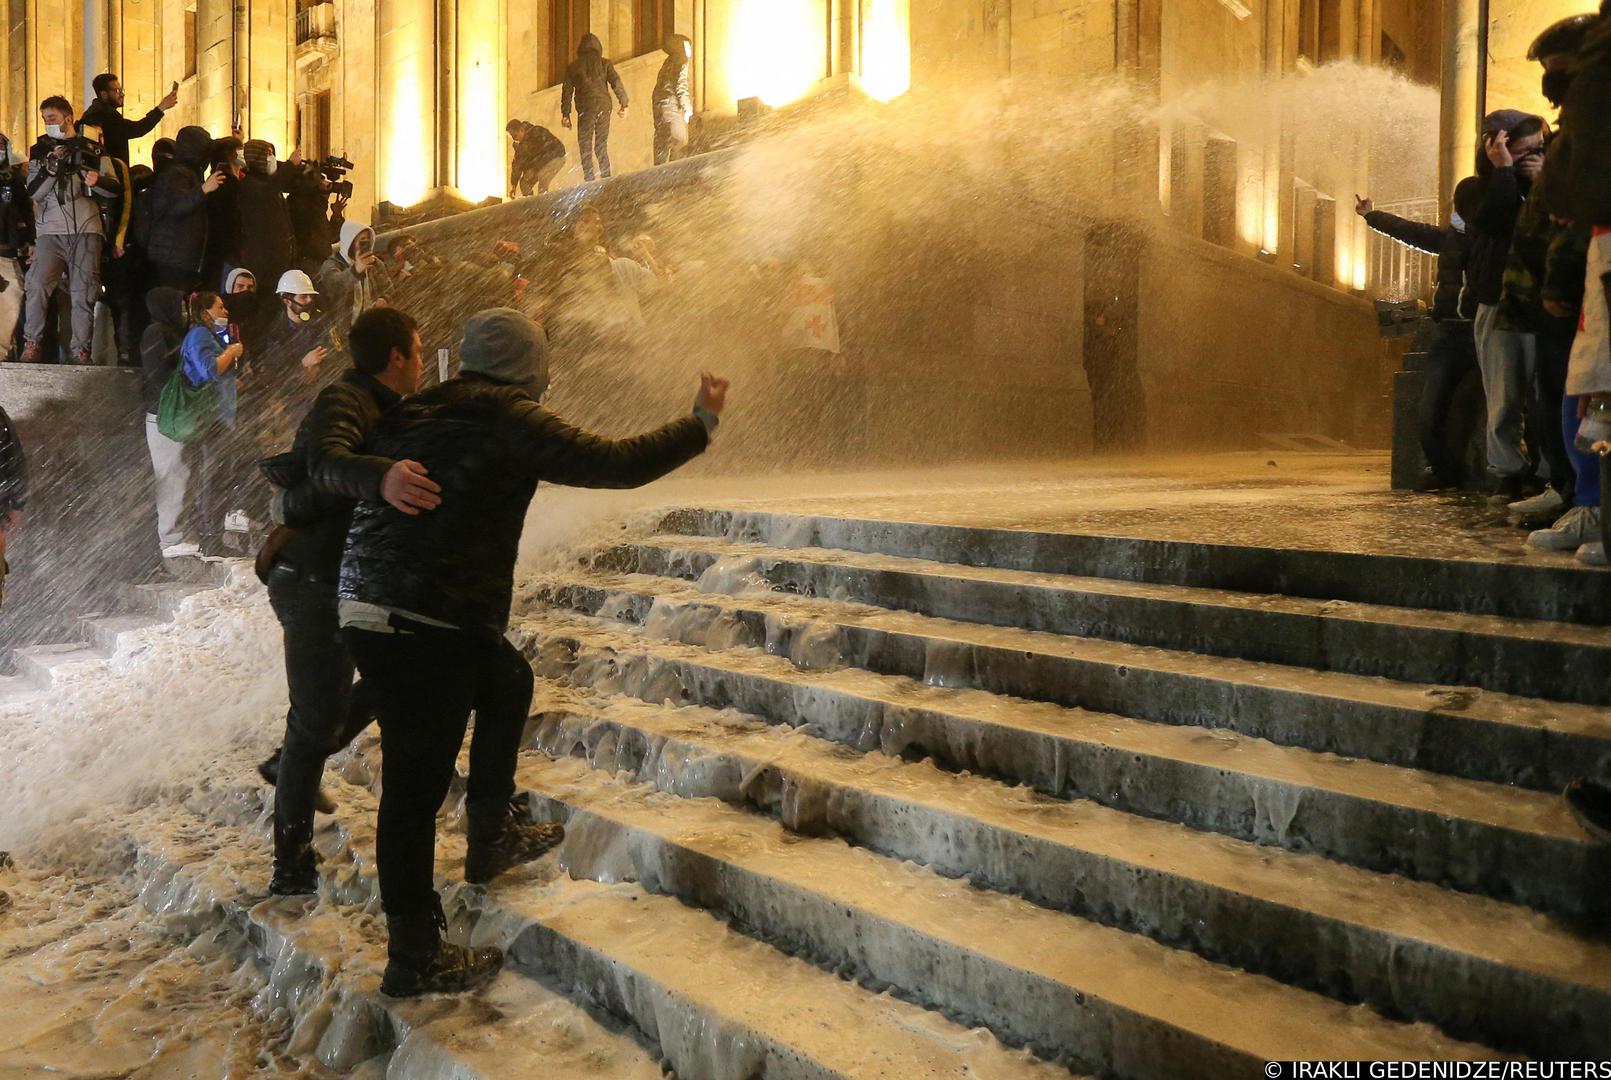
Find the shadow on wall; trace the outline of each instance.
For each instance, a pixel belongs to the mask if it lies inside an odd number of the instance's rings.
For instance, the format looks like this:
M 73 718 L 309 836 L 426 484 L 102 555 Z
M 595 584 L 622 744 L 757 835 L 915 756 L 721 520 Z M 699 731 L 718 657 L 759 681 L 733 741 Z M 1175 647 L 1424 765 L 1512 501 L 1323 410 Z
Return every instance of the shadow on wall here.
M 145 448 L 139 372 L 125 369 L 0 363 L 0 399 L 15 424 L 30 462 L 30 500 L 23 522 L 7 545 L 12 571 L 6 582 L 4 614 L 0 616 L 0 651 L 40 642 L 77 640 L 77 619 L 115 606 L 120 584 L 141 579 L 157 565 L 151 471 Z

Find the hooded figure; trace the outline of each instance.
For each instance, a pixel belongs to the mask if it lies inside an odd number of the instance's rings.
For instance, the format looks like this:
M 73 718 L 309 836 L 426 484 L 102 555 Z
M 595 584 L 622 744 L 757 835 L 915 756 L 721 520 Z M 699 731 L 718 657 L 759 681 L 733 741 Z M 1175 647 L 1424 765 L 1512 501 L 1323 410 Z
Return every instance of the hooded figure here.
M 278 167 L 272 144 L 258 139 L 245 143 L 246 172 L 239 186 L 239 208 L 241 224 L 241 265 L 251 270 L 261 289 L 268 289 L 295 261 L 295 235 L 285 196 L 296 169 Z
M 596 153 L 598 173 L 606 178 L 612 176 L 607 147 L 611 113 L 610 90 L 614 92 L 623 116 L 628 106 L 627 93 L 613 63 L 603 56 L 602 42 L 592 33 L 583 36 L 578 46 L 576 57 L 567 68 L 562 88 L 561 109 L 563 127 L 570 127 L 573 100 L 577 116 L 578 139 L 585 180 L 595 179 L 594 157 Z
M 141 337 L 140 348 L 143 371 L 146 439 L 154 473 L 159 542 L 164 558 L 200 554 L 199 546 L 186 542 L 183 517 L 191 471 L 184 444 L 171 441 L 158 430 L 158 411 L 162 392 L 181 360 L 181 347 L 185 332 L 184 295 L 177 289 L 158 286 L 147 293 L 146 304 L 150 319 Z
M 256 290 L 258 279 L 252 271 L 244 267 L 236 267 L 228 272 L 224 279 L 221 295 L 230 314 L 231 320 L 239 329 L 253 325 L 257 317 L 262 297 Z M 242 280 L 251 280 L 253 290 L 236 291 L 236 287 Z
M 682 34 L 672 34 L 663 46 L 667 57 L 660 68 L 651 98 L 655 128 L 654 143 L 654 162 L 661 165 L 686 151 L 689 138 L 687 125 L 694 113 L 689 78 L 692 53 L 691 40 Z
M 141 217 L 141 241 L 158 283 L 187 288 L 195 283 L 207 250 L 208 218 L 205 172 L 213 157 L 214 141 L 205 129 L 193 125 L 181 129 L 176 138 L 173 164 L 157 172 L 143 201 L 145 210 Z
M 337 318 L 343 329 L 385 295 L 384 271 L 374 251 L 375 233 L 371 227 L 355 221 L 343 221 L 339 240 L 317 275 L 316 284 L 327 311 Z

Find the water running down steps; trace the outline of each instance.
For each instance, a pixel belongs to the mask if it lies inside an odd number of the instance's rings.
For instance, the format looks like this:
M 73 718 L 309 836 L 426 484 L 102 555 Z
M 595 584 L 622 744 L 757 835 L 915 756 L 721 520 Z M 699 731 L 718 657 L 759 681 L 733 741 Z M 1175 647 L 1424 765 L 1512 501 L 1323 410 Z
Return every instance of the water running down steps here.
M 1534 907 L 1578 908 L 1603 867 L 1550 791 L 1557 777 L 1611 744 L 1602 706 L 1306 668 L 1237 656 L 1241 630 L 1216 637 L 1214 654 L 1117 640 L 1023 629 L 1046 617 L 1025 588 L 968 608 L 982 574 L 963 566 L 888 562 L 927 554 L 816 550 L 814 528 L 785 521 L 769 537 L 681 527 L 682 514 L 650 536 L 597 552 L 612 560 L 528 583 L 512 631 L 540 675 L 521 779 L 539 816 L 569 820 L 571 837 L 556 855 L 485 890 L 452 888 L 458 931 L 510 943 L 510 971 L 476 1004 L 445 1002 L 430 1039 L 459 1053 L 492 1039 L 501 1054 L 531 1053 L 549 1027 L 524 1021 L 528 1010 L 612 1029 L 622 1072 L 657 1059 L 687 1075 L 1028 1076 L 1045 1069 L 1003 1041 L 1079 1071 L 1125 1076 L 1240 1076 L 1261 1059 L 1313 1056 L 1474 1057 L 1493 1049 L 1549 1055 L 1606 1053 L 1611 964 L 1603 945 Z M 322 836 L 325 894 L 306 924 L 306 1005 L 332 995 L 297 1046 L 310 1056 L 405 1045 L 395 1020 L 358 1039 L 366 955 L 378 933 L 371 863 L 376 749 L 366 742 L 336 764 L 339 813 Z M 277 904 L 259 905 L 267 863 L 266 796 L 236 754 L 212 791 L 128 828 L 154 881 L 177 866 L 201 909 L 246 911 L 262 942 Z M 894 575 L 913 586 L 903 596 L 955 605 L 943 619 L 866 589 Z M 1526 637 L 1602 648 L 1602 628 L 1563 621 Z M 451 814 L 438 853 L 444 885 L 459 878 L 463 839 Z M 175 847 L 173 812 L 188 816 L 203 844 Z M 515 993 L 531 976 L 562 996 L 534 1004 Z M 1181 680 L 1172 695 L 1124 688 L 1168 676 Z M 1207 613 L 1261 606 L 1204 594 Z M 1041 566 L 1033 574 L 1092 574 L 1091 565 Z M 626 553 L 661 572 L 621 574 Z M 1173 582 L 1179 602 L 1196 603 L 1190 580 Z

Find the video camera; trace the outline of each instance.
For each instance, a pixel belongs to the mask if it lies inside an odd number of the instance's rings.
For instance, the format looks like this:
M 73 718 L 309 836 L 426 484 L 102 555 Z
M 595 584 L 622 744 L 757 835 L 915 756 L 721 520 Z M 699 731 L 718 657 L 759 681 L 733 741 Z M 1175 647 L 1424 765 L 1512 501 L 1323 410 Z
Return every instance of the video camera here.
M 352 181 L 344 179 L 347 172 L 354 168 L 354 163 L 342 156 L 328 156 L 313 164 L 319 174 L 331 184 L 330 193 L 342 198 L 350 198 L 353 193 Z
M 46 156 L 46 168 L 52 175 L 71 174 L 86 171 L 99 171 L 104 153 L 102 143 L 81 134 L 58 142 Z

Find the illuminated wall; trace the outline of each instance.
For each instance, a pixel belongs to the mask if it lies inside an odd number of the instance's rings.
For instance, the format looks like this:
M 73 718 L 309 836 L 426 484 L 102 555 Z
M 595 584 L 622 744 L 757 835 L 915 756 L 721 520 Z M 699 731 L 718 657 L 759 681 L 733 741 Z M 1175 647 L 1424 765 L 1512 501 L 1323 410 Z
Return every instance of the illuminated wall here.
M 457 99 L 455 113 L 455 187 L 469 201 L 479 201 L 491 195 L 504 196 L 506 180 L 504 116 L 504 25 L 502 0 L 457 0 Z
M 377 89 L 382 126 L 378 165 L 378 199 L 407 207 L 423 200 L 436 184 L 436 100 L 435 5 L 429 0 L 379 0 L 377 23 L 379 46 L 378 69 L 385 82 Z

